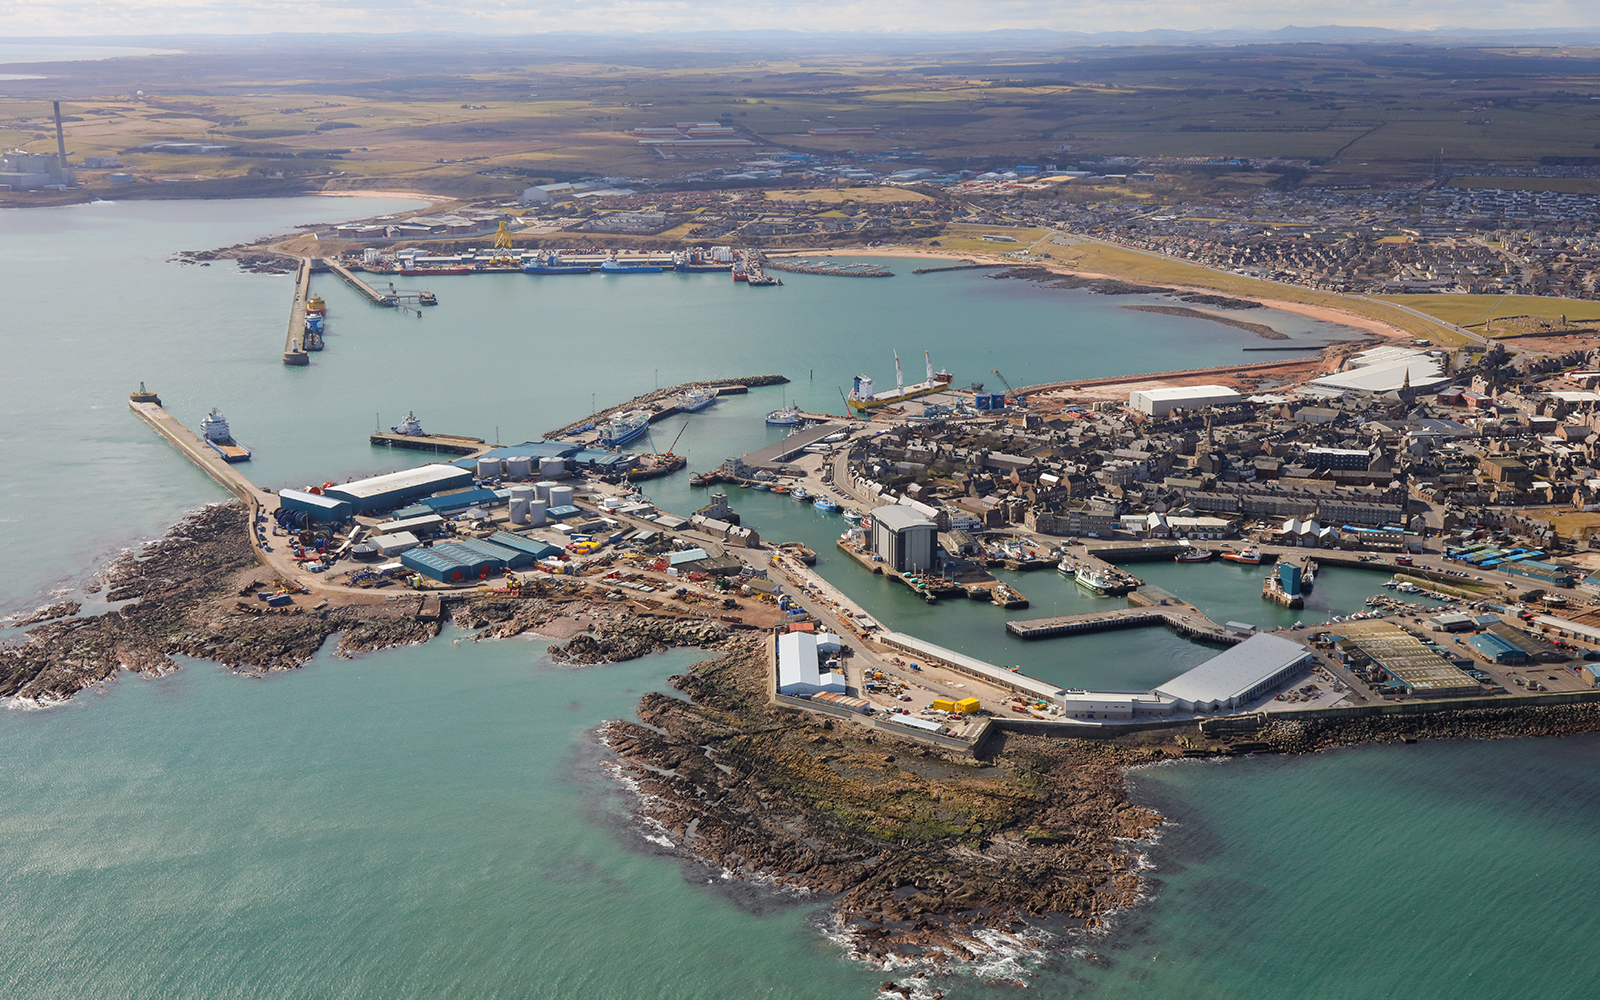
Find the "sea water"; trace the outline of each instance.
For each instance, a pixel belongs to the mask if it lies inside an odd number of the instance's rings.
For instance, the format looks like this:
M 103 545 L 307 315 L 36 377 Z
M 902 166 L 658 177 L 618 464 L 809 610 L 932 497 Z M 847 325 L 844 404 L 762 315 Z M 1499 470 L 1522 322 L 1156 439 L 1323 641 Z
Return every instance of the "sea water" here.
M 323 653 L 305 670 L 253 681 L 196 661 L 162 680 L 121 678 L 58 709 L 0 714 L 0 753 L 9 765 L 0 808 L 0 923 L 12 938 L 0 974 L 5 996 L 668 997 L 869 996 L 886 974 L 852 965 L 824 935 L 825 904 L 739 885 L 661 854 L 629 819 L 626 792 L 607 779 L 593 729 L 699 658 L 688 650 L 600 668 L 555 668 L 536 641 L 468 642 L 451 629 L 439 641 L 343 661 Z M 442 299 L 424 318 L 368 306 L 338 282 L 316 280 L 331 310 L 328 349 L 302 370 L 279 363 L 292 279 L 164 263 L 170 252 L 227 245 L 303 223 L 396 211 L 404 202 L 303 200 L 105 204 L 0 213 L 0 262 L 10 276 L 0 444 L 0 606 L 12 611 L 74 586 L 103 559 L 223 492 L 126 411 L 126 394 L 143 378 L 188 425 L 219 405 L 256 456 L 249 473 L 267 486 L 297 485 L 417 464 L 427 457 L 369 448 L 366 433 L 415 409 L 430 429 L 518 442 L 641 391 L 697 378 L 781 372 L 795 383 L 725 400 L 686 421 L 678 449 L 700 470 L 775 439 L 759 418 L 786 399 L 839 413 L 838 388 L 858 369 L 891 384 L 895 349 L 914 381 L 922 348 L 964 381 L 1029 382 L 1235 361 L 1254 338 L 1225 326 L 1120 310 L 1137 301 L 954 274 L 874 280 L 786 276 L 784 288 L 744 289 L 716 275 L 547 278 L 513 275 L 425 280 Z M 1136 793 L 1175 820 L 1151 849 L 1156 894 L 1107 937 L 1062 942 L 1054 958 L 1031 963 L 1041 995 L 1385 997 L 1565 993 L 1596 923 L 1584 859 L 1595 854 L 1595 741 L 1584 739 L 1368 748 L 1316 756 L 1149 769 L 1135 776 Z M 932 607 L 831 551 L 843 521 L 775 495 L 734 490 L 733 503 L 769 540 L 800 539 L 818 550 L 823 573 L 893 627 L 1063 683 L 1148 688 L 1215 652 L 1156 628 L 1029 644 L 1003 633 L 1004 619 L 1114 607 L 1049 571 L 1001 575 L 1034 602 L 1020 613 L 964 601 Z M 1259 601 L 1259 568 L 1149 564 L 1135 570 L 1219 617 L 1265 624 L 1359 609 L 1382 579 L 1363 571 L 1326 570 L 1303 613 Z M 680 476 L 646 485 L 661 504 L 684 514 L 704 500 Z M 954 996 L 1013 992 L 961 977 L 940 985 Z

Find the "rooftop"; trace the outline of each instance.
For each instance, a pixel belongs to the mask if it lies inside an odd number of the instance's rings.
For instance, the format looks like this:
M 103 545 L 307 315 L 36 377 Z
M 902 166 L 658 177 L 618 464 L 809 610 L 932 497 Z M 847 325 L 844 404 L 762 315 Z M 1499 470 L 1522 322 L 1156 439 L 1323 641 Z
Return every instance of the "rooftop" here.
M 1305 648 L 1298 643 L 1272 634 L 1254 634 L 1243 642 L 1156 688 L 1154 693 L 1188 703 L 1207 703 L 1237 698 L 1307 654 Z

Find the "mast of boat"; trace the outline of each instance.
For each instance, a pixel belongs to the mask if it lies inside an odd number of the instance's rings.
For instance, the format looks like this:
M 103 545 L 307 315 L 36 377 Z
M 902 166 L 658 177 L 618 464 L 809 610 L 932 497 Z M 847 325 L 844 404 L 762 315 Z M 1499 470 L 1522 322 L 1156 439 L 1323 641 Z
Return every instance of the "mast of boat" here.
M 903 395 L 904 386 L 903 381 L 903 377 L 897 351 L 894 356 L 895 360 L 895 365 L 897 380 L 897 395 Z

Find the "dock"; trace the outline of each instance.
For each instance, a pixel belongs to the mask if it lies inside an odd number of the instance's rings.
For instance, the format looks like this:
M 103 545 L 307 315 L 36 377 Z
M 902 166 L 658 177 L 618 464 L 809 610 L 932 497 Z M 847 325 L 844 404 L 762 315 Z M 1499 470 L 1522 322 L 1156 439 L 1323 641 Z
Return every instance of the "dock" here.
M 753 468 L 774 471 L 805 451 L 807 447 L 820 442 L 826 437 L 848 430 L 847 425 L 840 423 L 823 423 L 796 432 L 773 444 L 744 456 L 743 462 Z
M 341 278 L 371 303 L 382 306 L 394 306 L 398 300 L 391 294 L 379 292 L 349 269 L 335 260 L 327 259 L 323 262 L 330 270 Z
M 307 257 L 301 259 L 282 360 L 285 366 L 309 366 L 309 356 L 303 345 L 306 316 L 306 308 L 314 259 Z
M 388 432 L 375 432 L 370 437 L 370 445 L 382 446 L 457 455 L 473 455 L 485 449 L 485 442 L 481 438 L 453 435 L 410 435 Z
M 1069 615 L 1027 620 L 1011 620 L 1006 623 L 1007 631 L 1020 638 L 1033 640 L 1133 627 L 1164 626 L 1186 637 L 1201 641 L 1229 645 L 1240 643 L 1245 637 L 1220 626 L 1192 605 L 1164 592 L 1157 591 L 1141 595 L 1130 595 L 1130 606 L 1136 596 L 1140 598 L 1140 606 L 1074 615 Z

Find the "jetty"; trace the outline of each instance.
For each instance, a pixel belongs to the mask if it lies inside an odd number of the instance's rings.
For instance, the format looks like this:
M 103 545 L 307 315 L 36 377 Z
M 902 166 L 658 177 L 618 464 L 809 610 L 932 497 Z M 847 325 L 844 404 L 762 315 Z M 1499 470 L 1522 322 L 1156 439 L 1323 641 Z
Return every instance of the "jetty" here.
M 301 258 L 282 359 L 284 366 L 309 366 L 309 356 L 303 344 L 307 304 L 314 258 Z
M 1147 588 L 1146 593 L 1130 595 L 1128 608 L 1034 619 L 1008 621 L 1005 626 L 1008 632 L 1020 638 L 1033 640 L 1133 627 L 1164 626 L 1183 636 L 1201 641 L 1229 645 L 1237 644 L 1247 637 L 1217 624 L 1193 605 L 1165 592 Z
M 589 423 L 597 424 L 622 411 L 634 409 L 648 409 L 652 411 L 652 422 L 679 412 L 671 400 L 696 387 L 716 388 L 718 395 L 746 394 L 749 388 L 774 385 L 787 384 L 790 380 L 780 373 L 719 379 L 702 379 L 644 393 L 625 402 L 611 406 L 557 429 L 545 432 L 542 438 L 549 440 L 572 435 Z
M 484 450 L 486 442 L 480 438 L 467 436 L 438 434 L 432 435 L 410 435 L 391 432 L 375 432 L 368 438 L 371 445 L 457 455 L 474 455 Z
M 276 508 L 276 498 L 264 493 L 233 466 L 225 461 L 194 432 L 179 422 L 158 402 L 130 399 L 129 406 L 137 415 L 199 466 L 208 475 L 237 497 L 270 510 Z
M 396 305 L 398 300 L 395 295 L 378 291 L 345 266 L 332 259 L 325 259 L 324 262 L 328 269 L 337 275 L 369 301 L 376 305 L 391 307 Z

